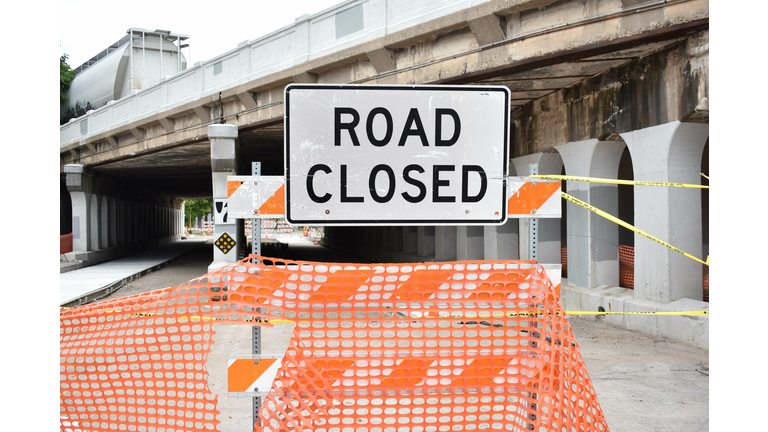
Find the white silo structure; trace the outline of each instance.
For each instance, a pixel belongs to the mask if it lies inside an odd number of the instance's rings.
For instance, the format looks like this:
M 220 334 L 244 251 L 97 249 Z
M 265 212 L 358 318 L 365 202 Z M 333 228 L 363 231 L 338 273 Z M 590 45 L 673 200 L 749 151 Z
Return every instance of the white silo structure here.
M 186 69 L 190 50 L 189 45 L 189 36 L 158 29 L 153 31 L 139 28 L 129 28 L 125 36 L 74 70 L 76 74 L 67 92 L 67 101 L 61 105 L 60 113 L 62 124 L 91 110 L 102 107 L 109 101 L 117 100 L 138 90 L 157 84 L 162 77 L 173 75 Z M 187 58 L 181 51 L 187 48 Z

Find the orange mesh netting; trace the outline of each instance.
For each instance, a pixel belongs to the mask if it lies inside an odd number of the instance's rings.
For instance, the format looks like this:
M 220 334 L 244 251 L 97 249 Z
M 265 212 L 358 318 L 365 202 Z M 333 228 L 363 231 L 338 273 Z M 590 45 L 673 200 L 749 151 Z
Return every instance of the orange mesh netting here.
M 633 289 L 634 287 L 634 247 L 631 246 L 619 245 L 619 277 L 620 287 L 624 288 Z
M 73 235 L 74 234 L 70 233 L 65 235 L 60 235 L 60 254 L 68 253 L 73 251 Z
M 207 389 L 205 363 L 212 341 L 211 322 L 268 325 L 256 318 L 295 320 L 297 324 L 270 394 L 263 400 L 258 431 L 420 432 L 489 429 L 517 431 L 608 431 L 607 425 L 563 308 L 543 268 L 531 261 L 495 261 L 410 264 L 337 264 L 283 261 L 254 264 L 245 260 L 177 287 L 61 311 L 61 404 L 63 429 L 162 431 L 212 430 L 218 426 L 216 400 Z
M 563 247 L 562 249 L 561 247 L 561 275 L 563 278 L 567 278 L 567 247 Z

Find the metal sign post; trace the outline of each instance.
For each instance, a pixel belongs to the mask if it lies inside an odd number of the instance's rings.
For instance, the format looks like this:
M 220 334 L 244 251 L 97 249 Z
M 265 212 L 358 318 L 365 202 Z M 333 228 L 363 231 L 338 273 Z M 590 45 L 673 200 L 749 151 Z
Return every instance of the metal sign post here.
M 261 256 L 261 219 L 251 219 L 251 237 L 252 245 L 251 252 L 252 254 Z M 256 355 L 261 354 L 261 327 L 255 324 L 252 328 L 252 354 Z M 254 426 L 258 422 L 262 399 L 259 395 L 253 398 L 253 422 Z M 252 176 L 256 177 L 261 175 L 261 162 L 252 162 Z M 258 307 L 257 314 L 263 312 Z M 258 315 L 255 319 L 262 319 Z M 260 360 L 254 360 L 255 364 Z
M 531 218 L 529 222 L 529 259 L 533 260 L 537 260 L 538 226 L 538 218 Z M 529 164 L 529 175 L 538 175 L 538 164 Z M 532 183 L 535 185 L 537 183 Z

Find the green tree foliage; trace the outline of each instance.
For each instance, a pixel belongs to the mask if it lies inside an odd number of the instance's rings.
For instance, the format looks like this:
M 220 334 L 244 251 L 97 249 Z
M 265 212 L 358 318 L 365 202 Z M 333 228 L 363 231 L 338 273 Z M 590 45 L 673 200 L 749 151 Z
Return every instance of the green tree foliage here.
M 205 199 L 201 199 L 185 200 L 185 219 L 188 221 L 187 226 L 191 226 L 191 222 L 194 218 L 198 217 L 202 217 L 211 212 L 213 203 L 213 198 L 209 198 Z
M 66 93 L 75 75 L 73 69 L 67 64 L 68 54 L 63 54 L 60 58 L 60 103 L 63 104 L 67 100 Z

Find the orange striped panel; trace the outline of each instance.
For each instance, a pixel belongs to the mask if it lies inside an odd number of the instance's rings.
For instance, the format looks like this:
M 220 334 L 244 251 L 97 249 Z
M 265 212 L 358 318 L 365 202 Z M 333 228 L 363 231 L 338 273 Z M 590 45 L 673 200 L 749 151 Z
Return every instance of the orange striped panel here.
M 536 182 L 535 187 L 532 182 L 527 182 L 519 189 L 519 193 L 515 193 L 508 201 L 508 214 L 531 214 L 532 209 L 538 210 L 561 186 L 561 182 Z
M 244 392 L 278 359 L 263 359 L 259 360 L 258 364 L 254 364 L 254 359 L 236 359 L 228 368 L 228 392 Z
M 245 182 L 241 181 L 236 181 L 227 181 L 227 198 L 231 197 L 231 195 Z
M 285 186 L 283 183 L 278 189 L 266 202 L 259 207 L 259 214 L 285 214 L 285 208 L 284 204 L 285 198 Z

